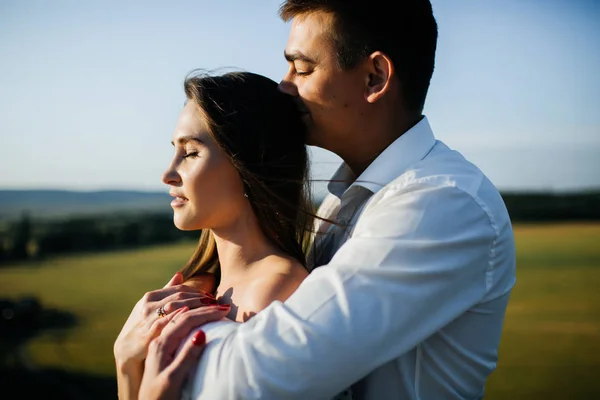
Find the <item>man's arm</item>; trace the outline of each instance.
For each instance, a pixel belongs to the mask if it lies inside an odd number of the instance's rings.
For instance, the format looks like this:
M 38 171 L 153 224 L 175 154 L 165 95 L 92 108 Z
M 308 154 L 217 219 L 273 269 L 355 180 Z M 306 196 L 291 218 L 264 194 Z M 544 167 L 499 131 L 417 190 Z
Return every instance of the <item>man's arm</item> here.
M 497 229 L 482 206 L 469 195 L 454 187 L 421 187 L 416 190 L 389 197 L 366 210 L 369 218 L 362 218 L 350 240 L 338 251 L 329 264 L 314 270 L 287 301 L 273 303 L 250 320 L 207 346 L 192 384 L 192 397 L 198 399 L 285 399 L 329 398 L 385 363 L 404 354 L 481 300 L 486 295 L 488 274 L 493 265 L 494 244 L 497 237 Z

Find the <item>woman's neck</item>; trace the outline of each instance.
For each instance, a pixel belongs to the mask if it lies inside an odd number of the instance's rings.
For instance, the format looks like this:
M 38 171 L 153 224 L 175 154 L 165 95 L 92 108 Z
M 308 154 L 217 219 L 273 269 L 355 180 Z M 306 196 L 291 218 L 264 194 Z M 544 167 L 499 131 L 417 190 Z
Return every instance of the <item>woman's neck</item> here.
M 253 264 L 269 256 L 276 254 L 283 255 L 283 252 L 267 239 L 254 216 L 240 221 L 239 221 L 232 226 L 222 229 L 212 231 L 214 236 L 220 263 L 221 275 L 221 280 L 229 280 L 233 276 L 245 274 Z

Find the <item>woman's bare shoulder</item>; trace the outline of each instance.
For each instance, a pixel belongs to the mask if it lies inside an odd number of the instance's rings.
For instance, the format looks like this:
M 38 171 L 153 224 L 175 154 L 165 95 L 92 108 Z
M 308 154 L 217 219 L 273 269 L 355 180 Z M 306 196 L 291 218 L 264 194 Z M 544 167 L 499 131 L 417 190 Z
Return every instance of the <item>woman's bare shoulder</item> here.
M 294 260 L 279 259 L 281 260 L 273 260 L 272 265 L 264 265 L 261 269 L 261 276 L 253 280 L 248 292 L 247 305 L 257 312 L 265 308 L 274 301 L 285 301 L 297 289 L 309 273 L 300 263 Z

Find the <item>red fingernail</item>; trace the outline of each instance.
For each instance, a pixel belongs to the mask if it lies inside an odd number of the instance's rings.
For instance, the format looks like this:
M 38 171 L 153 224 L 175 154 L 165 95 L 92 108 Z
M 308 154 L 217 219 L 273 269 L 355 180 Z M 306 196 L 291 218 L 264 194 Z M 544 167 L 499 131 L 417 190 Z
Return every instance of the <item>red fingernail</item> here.
M 211 304 L 215 304 L 218 302 L 214 299 L 206 298 L 202 298 L 200 301 L 201 303 L 206 305 Z
M 179 308 L 174 314 L 174 315 L 179 313 L 182 312 L 189 310 L 189 307 L 187 306 L 186 306 Z
M 217 308 L 219 310 L 229 310 L 231 307 L 231 305 L 227 304 L 223 305 L 218 305 Z
M 196 332 L 192 339 L 192 343 L 197 346 L 201 346 L 205 344 L 206 342 L 206 338 L 205 333 L 201 330 L 200 330 Z
M 185 306 L 178 309 L 170 315 L 172 320 L 178 314 L 188 310 L 189 308 L 186 306 Z

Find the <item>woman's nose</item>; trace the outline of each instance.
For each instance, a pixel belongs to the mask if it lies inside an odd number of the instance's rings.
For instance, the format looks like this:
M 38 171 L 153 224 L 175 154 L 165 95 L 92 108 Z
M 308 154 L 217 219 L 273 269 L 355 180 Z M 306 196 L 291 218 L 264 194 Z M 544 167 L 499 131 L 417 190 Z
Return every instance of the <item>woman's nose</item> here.
M 172 164 L 171 164 L 167 170 L 162 174 L 162 182 L 168 185 L 176 185 L 180 183 L 181 182 L 181 178 Z

